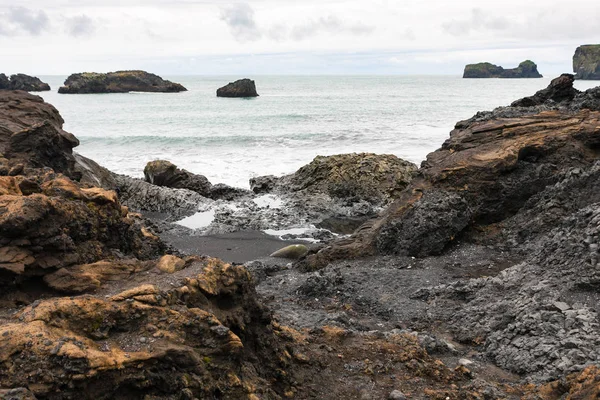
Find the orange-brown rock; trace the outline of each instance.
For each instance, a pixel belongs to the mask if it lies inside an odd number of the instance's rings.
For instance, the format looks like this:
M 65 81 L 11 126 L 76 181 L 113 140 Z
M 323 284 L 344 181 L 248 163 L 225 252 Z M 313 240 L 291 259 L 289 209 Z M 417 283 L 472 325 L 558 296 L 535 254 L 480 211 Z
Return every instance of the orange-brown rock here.
M 27 307 L 7 323 L 0 326 L 0 387 L 11 388 L 26 387 L 38 397 L 48 399 L 95 398 L 135 399 L 153 395 L 162 398 L 228 398 L 233 399 L 280 398 L 273 389 L 286 385 L 287 378 L 275 372 L 285 367 L 283 353 L 255 295 L 249 273 L 241 266 L 236 267 L 211 259 L 194 263 L 195 276 L 180 287 L 173 288 L 166 280 L 126 289 L 109 297 L 103 292 L 96 297 L 86 296 L 45 300 Z
M 537 386 L 533 385 L 528 385 L 525 389 L 526 394 L 522 398 L 526 400 L 576 400 L 595 399 L 600 398 L 600 368 L 597 366 L 591 366 L 578 373 L 574 373 L 563 379 L 546 384 Z
M 28 277 L 47 275 L 59 269 L 84 264 L 94 263 L 106 258 L 121 258 L 125 255 L 142 259 L 148 259 L 159 254 L 162 245 L 156 236 L 150 234 L 139 218 L 124 213 L 115 193 L 97 188 L 80 188 L 79 184 L 66 177 L 50 175 L 36 178 L 45 182 L 40 185 L 42 193 L 35 193 L 25 197 L 16 184 L 16 177 L 2 177 L 0 184 L 6 194 L 0 195 L 0 271 L 0 282 L 5 285 L 15 281 L 15 273 L 22 280 Z M 85 288 L 97 279 L 87 272 L 86 278 L 76 283 Z M 66 270 L 61 272 L 61 283 L 56 283 L 56 274 L 53 279 L 54 285 L 65 290 Z M 97 274 L 106 275 L 101 269 Z M 82 277 L 82 271 L 77 276 Z

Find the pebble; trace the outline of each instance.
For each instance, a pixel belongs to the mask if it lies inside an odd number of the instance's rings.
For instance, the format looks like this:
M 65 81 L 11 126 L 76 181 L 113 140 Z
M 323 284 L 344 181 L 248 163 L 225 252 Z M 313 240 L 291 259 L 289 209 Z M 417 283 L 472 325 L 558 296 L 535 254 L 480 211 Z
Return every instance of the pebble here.
M 388 397 L 389 400 L 405 400 L 407 399 L 405 395 L 400 391 L 399 390 L 395 390 L 391 392 Z

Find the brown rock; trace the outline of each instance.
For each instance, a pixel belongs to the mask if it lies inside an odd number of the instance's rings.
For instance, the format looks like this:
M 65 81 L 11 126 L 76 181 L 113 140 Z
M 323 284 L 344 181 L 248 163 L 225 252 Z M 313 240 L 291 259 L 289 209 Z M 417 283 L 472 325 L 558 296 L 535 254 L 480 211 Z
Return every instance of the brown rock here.
M 157 264 L 157 268 L 163 272 L 171 274 L 184 268 L 185 266 L 185 261 L 176 256 L 170 255 L 166 255 L 161 257 Z

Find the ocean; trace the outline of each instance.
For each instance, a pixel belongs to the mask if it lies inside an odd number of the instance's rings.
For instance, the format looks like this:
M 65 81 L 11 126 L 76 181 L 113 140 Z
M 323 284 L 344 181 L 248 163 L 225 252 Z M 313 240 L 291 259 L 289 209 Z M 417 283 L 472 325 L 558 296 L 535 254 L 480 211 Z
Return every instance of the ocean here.
M 141 178 L 146 162 L 157 159 L 165 159 L 192 172 L 204 175 L 213 183 L 222 183 L 247 188 L 249 178 L 262 175 L 281 175 L 293 172 L 310 161 L 316 156 L 355 152 L 368 152 L 392 154 L 418 164 L 432 151 L 440 147 L 457 121 L 471 117 L 478 111 L 489 110 L 532 94 L 548 85 L 550 78 L 534 79 L 464 79 L 456 76 L 254 76 L 260 97 L 252 99 L 229 99 L 216 97 L 216 89 L 240 77 L 194 76 L 163 76 L 187 87 L 187 92 L 171 94 L 141 93 L 76 95 L 58 94 L 57 89 L 66 80 L 65 75 L 40 77 L 51 85 L 53 91 L 38 93 L 58 109 L 65 120 L 65 129 L 78 137 L 81 143 L 75 150 L 115 172 Z M 581 90 L 600 85 L 600 81 L 576 81 L 576 87 Z

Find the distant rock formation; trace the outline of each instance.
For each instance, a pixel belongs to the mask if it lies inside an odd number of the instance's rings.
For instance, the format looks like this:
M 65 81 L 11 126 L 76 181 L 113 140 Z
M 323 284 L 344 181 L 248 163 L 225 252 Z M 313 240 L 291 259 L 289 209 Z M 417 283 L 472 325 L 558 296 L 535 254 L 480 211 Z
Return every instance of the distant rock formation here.
M 158 76 L 144 71 L 136 70 L 131 71 L 120 71 L 108 73 L 79 73 L 70 75 L 65 82 L 63 86 L 59 88 L 58 92 L 65 94 L 111 93 L 127 93 L 132 91 L 143 92 L 164 92 L 169 93 L 187 91 L 185 87 L 180 84 L 165 80 Z
M 573 57 L 573 69 L 576 74 L 574 79 L 589 80 L 600 80 L 600 44 L 594 45 L 584 45 L 577 48 Z
M 241 79 L 222 87 L 217 90 L 217 97 L 257 97 L 259 96 L 256 90 L 255 81 L 248 79 Z
M 46 83 L 42 82 L 39 78 L 23 74 L 15 74 L 10 77 L 10 80 L 3 72 L 0 76 L 0 89 L 15 90 L 20 90 L 32 92 L 43 91 L 49 91 L 51 90 L 50 86 Z
M 538 72 L 536 64 L 529 60 L 521 62 L 517 68 L 509 69 L 505 69 L 502 67 L 487 62 L 475 64 L 470 64 L 465 67 L 463 78 L 542 78 L 543 76 Z

